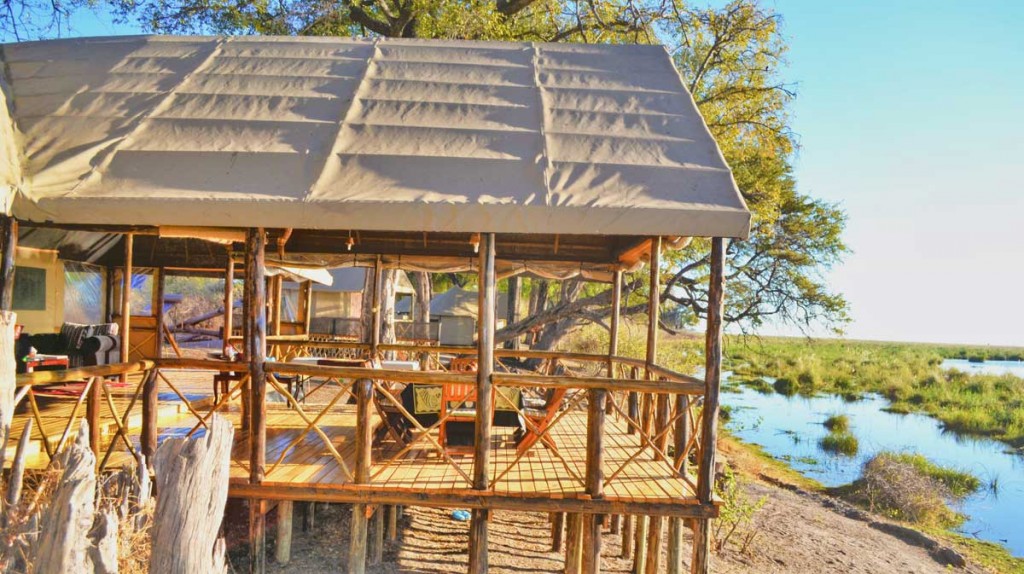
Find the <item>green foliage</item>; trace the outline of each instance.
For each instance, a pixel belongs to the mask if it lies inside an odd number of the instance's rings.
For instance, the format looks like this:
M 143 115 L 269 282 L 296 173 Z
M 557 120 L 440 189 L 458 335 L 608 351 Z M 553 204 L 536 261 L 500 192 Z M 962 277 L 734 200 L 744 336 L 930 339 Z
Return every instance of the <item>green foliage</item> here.
M 755 523 L 755 515 L 767 503 L 767 497 L 763 496 L 756 500 L 751 500 L 745 491 L 743 479 L 727 467 L 724 474 L 718 482 L 716 490 L 723 502 L 718 520 L 714 521 L 714 547 L 720 553 L 732 540 L 738 551 L 746 554 L 761 531 Z
M 824 421 L 823 426 L 831 432 L 848 432 L 850 424 L 848 415 L 835 414 L 830 416 Z
M 848 432 L 832 432 L 819 440 L 819 445 L 821 449 L 832 454 L 850 457 L 855 456 L 859 449 L 859 441 L 854 435 Z

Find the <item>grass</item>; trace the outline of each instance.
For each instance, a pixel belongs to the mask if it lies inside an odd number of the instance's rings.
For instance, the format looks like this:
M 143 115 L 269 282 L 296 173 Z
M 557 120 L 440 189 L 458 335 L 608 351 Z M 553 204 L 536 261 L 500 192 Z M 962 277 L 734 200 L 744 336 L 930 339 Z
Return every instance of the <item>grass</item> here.
M 948 431 L 965 435 L 990 437 L 1004 442 L 1019 451 L 1024 450 L 1024 379 L 1010 375 L 977 374 L 941 369 L 943 359 L 985 356 L 989 359 L 1015 360 L 1024 356 L 1024 351 L 1017 349 L 978 348 L 920 344 L 784 338 L 748 339 L 729 337 L 726 348 L 727 366 L 744 380 L 774 379 L 773 390 L 784 395 L 830 393 L 852 398 L 867 393 L 879 393 L 890 401 L 889 412 L 904 414 L 918 412 L 936 417 Z
M 961 498 L 978 491 L 982 485 L 981 479 L 964 470 L 936 464 L 919 453 L 895 453 L 885 451 L 876 456 L 881 456 L 910 465 L 918 472 L 944 485 L 954 497 Z
M 829 453 L 850 457 L 855 456 L 859 449 L 859 443 L 856 437 L 850 433 L 845 432 L 832 432 L 820 439 L 819 444 L 820 448 Z
M 838 433 L 844 433 L 849 431 L 850 421 L 848 415 L 836 414 L 828 417 L 823 423 L 824 427 L 831 432 Z
M 991 571 L 1006 574 L 1024 574 L 1024 558 L 1014 557 L 1005 546 L 998 544 L 962 535 L 945 529 L 924 527 L 923 531 L 944 541 L 973 561 L 980 564 Z

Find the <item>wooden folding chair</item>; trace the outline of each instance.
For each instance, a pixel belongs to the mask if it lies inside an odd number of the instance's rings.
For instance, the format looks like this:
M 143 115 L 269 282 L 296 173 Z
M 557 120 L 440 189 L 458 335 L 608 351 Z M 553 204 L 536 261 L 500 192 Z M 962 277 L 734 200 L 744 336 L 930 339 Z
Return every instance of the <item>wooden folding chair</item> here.
M 526 429 L 517 447 L 517 454 L 523 454 L 539 440 L 549 448 L 557 450 L 554 441 L 545 433 L 551 423 L 557 415 L 567 392 L 566 388 L 559 388 L 551 391 L 548 396 L 545 406 L 542 410 L 528 409 L 523 410 L 524 416 L 529 419 Z

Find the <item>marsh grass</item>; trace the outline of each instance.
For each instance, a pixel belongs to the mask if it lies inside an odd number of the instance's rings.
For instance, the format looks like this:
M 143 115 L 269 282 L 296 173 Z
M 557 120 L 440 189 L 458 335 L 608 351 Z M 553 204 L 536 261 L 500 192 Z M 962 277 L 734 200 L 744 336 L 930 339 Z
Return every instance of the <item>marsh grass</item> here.
M 849 431 L 850 425 L 850 418 L 846 415 L 836 414 L 830 416 L 822 423 L 825 428 L 831 432 L 843 433 Z
M 823 450 L 829 453 L 848 457 L 852 457 L 856 455 L 859 450 L 859 441 L 854 435 L 846 431 L 842 432 L 832 432 L 819 440 L 819 447 Z

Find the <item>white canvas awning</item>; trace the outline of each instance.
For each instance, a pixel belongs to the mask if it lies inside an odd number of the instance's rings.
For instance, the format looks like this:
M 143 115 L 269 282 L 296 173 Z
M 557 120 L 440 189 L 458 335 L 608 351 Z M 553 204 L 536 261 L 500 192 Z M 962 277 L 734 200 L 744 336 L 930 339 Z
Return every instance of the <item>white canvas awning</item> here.
M 62 223 L 522 233 L 747 237 L 750 217 L 729 170 L 665 50 L 661 47 L 332 38 L 143 36 L 46 41 L 2 46 L 7 110 L 0 111 L 0 185 L 13 189 L 13 214 L 21 219 Z

